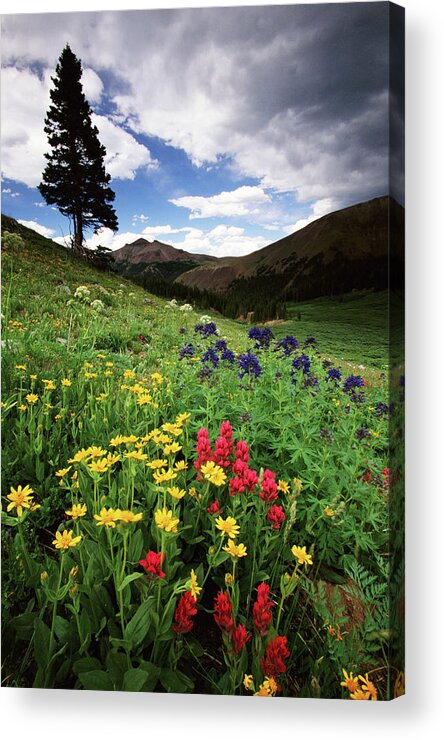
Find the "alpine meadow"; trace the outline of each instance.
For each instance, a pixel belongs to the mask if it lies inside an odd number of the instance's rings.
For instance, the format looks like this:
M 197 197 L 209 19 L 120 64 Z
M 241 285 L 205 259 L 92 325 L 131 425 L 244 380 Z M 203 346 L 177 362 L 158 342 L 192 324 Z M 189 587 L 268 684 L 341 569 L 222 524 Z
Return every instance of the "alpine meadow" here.
M 10 687 L 388 701 L 404 695 L 404 402 L 403 9 L 392 3 L 363 3 L 2 16 L 3 57 L 2 336 L 2 685 Z M 153 44 L 139 44 L 149 28 Z

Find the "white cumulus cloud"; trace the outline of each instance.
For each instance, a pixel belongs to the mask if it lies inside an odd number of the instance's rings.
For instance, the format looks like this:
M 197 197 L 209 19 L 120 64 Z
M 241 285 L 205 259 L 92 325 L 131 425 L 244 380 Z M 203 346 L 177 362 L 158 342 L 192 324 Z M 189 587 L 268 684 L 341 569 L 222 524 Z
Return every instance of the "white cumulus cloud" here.
M 18 223 L 35 231 L 41 235 L 48 238 L 52 236 L 55 232 L 54 229 L 51 229 L 35 221 L 31 220 L 22 220 L 18 219 Z
M 215 217 L 236 217 L 247 216 L 258 212 L 258 207 L 266 203 L 271 201 L 271 196 L 264 191 L 261 187 L 255 186 L 242 186 L 232 191 L 225 191 L 212 196 L 184 196 L 170 200 L 175 206 L 186 208 L 190 210 L 189 218 L 193 219 Z

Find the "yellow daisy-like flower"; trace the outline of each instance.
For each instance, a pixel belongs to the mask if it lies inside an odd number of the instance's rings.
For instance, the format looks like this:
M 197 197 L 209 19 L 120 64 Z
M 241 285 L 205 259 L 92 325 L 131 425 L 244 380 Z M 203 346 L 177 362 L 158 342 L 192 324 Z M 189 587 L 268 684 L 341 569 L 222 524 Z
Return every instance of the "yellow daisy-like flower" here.
M 20 404 L 18 408 L 19 408 L 20 411 L 25 411 L 27 408 L 25 404 Z
M 52 544 L 54 544 L 56 549 L 64 550 L 68 550 L 69 548 L 77 546 L 80 541 L 81 541 L 82 537 L 81 535 L 74 537 L 72 532 L 65 529 L 63 532 L 57 531 L 55 535 L 55 540 L 52 541 Z
M 26 366 L 24 365 L 17 365 L 16 364 L 15 369 L 24 371 L 26 370 Z
M 137 436 L 133 435 L 128 435 L 130 436 L 125 436 L 124 439 L 125 444 L 132 444 L 138 441 L 139 438 Z
M 63 478 L 68 473 L 71 468 L 71 466 L 68 467 L 57 471 L 56 470 L 55 475 L 58 477 Z
M 31 405 L 32 405 L 36 403 L 39 397 L 38 398 L 38 394 L 30 393 L 25 396 L 27 403 Z
M 33 501 L 33 490 L 28 484 L 24 487 L 18 485 L 16 489 L 11 486 L 10 492 L 6 497 L 10 502 L 7 507 L 7 511 L 10 511 L 14 508 L 16 508 L 18 518 L 22 517 L 23 509 L 31 509 Z
M 88 463 L 88 468 L 93 472 L 100 473 L 98 474 L 104 473 L 108 470 L 109 466 L 108 462 L 107 461 L 105 457 L 104 459 L 100 460 L 93 460 L 89 465 Z
M 236 545 L 233 539 L 229 539 L 227 545 L 222 548 L 225 551 L 229 553 L 231 557 L 239 558 L 247 556 L 247 551 L 245 545 L 241 543 Z
M 125 437 L 121 435 L 117 435 L 119 436 L 113 437 L 110 441 L 110 446 L 119 446 L 125 443 Z
M 65 378 L 64 377 L 61 381 L 61 385 L 64 387 L 69 387 L 73 384 L 72 383 L 69 379 Z
M 354 692 L 350 694 L 350 699 L 357 700 L 369 700 L 370 698 L 370 693 L 362 691 L 363 690 L 359 689 Z
M 334 511 L 330 506 L 326 506 L 324 510 L 324 514 L 329 517 L 333 517 L 334 515 Z
M 37 380 L 37 376 L 38 375 L 32 374 L 29 376 L 31 380 Z
M 182 446 L 175 442 L 172 442 L 174 443 L 165 446 L 164 449 L 164 453 L 165 455 L 174 454 L 178 452 L 182 449 Z
M 290 492 L 290 488 L 289 484 L 285 481 L 283 480 L 279 480 L 278 483 L 277 490 L 287 494 Z
M 177 477 L 177 473 L 176 473 L 171 469 L 165 470 L 163 469 L 158 472 L 153 472 L 153 477 L 156 483 L 159 485 L 175 479 Z
M 195 487 L 190 487 L 188 490 L 188 492 L 189 496 L 194 497 L 197 495 L 197 491 L 196 491 Z
M 254 684 L 253 679 L 253 675 L 249 674 L 251 675 L 244 674 L 243 684 L 246 690 L 251 690 Z
M 109 467 L 110 467 L 116 463 L 120 460 L 120 455 L 116 454 L 108 453 L 108 454 L 105 459 Z
M 273 677 L 267 677 L 266 675 L 264 682 L 259 686 L 259 691 L 254 694 L 254 696 L 273 696 L 277 693 L 278 687 L 277 683 Z
M 226 481 L 227 477 L 222 468 L 214 463 L 215 462 L 210 461 L 201 466 L 201 470 L 206 480 L 208 480 L 212 483 L 217 486 L 223 485 Z
M 180 520 L 174 517 L 172 510 L 167 510 L 165 507 L 156 511 L 154 516 L 157 527 L 166 531 L 170 533 L 177 533 L 177 526 Z
M 236 520 L 232 517 L 228 516 L 225 520 L 220 516 L 215 520 L 216 528 L 221 531 L 221 536 L 227 535 L 230 539 L 234 539 L 239 535 L 240 529 L 239 525 L 237 525 Z
M 174 465 L 174 470 L 178 472 L 178 471 L 187 470 L 188 466 L 188 465 L 185 460 L 178 460 Z
M 105 456 L 107 454 L 107 450 L 104 450 L 103 448 L 95 446 L 90 446 L 87 451 L 87 452 L 91 458 L 97 458 Z
M 119 520 L 125 523 L 136 523 L 142 520 L 143 516 L 142 511 L 136 514 L 129 510 L 121 510 L 120 513 Z
M 368 677 L 368 673 L 366 673 L 365 678 L 361 675 L 359 675 L 359 679 L 362 683 L 361 690 L 370 695 L 372 701 L 377 701 L 377 689 L 373 682 L 369 681 Z
M 87 507 L 86 504 L 72 504 L 71 509 L 65 511 L 65 514 L 75 520 L 82 517 L 86 515 L 87 511 Z
M 343 674 L 346 679 L 339 684 L 344 687 L 351 693 L 356 692 L 359 688 L 359 681 L 357 677 L 354 677 L 351 671 L 349 675 L 345 669 L 343 669 Z
M 124 457 L 128 459 L 134 459 L 140 461 L 144 461 L 148 459 L 148 455 L 143 453 L 139 450 L 132 450 L 134 451 L 124 453 Z
M 182 432 L 182 428 L 180 424 L 176 423 L 171 423 L 167 422 L 162 425 L 162 429 L 166 432 L 170 434 L 173 434 L 173 436 L 179 436 Z
M 163 382 L 164 379 L 163 376 L 159 373 L 156 372 L 151 374 L 151 378 L 153 381 L 154 382 L 159 384 Z
M 137 400 L 137 404 L 140 406 L 147 405 L 152 405 L 153 400 L 151 395 L 147 393 L 143 393 L 145 394 L 140 395 Z
M 85 371 L 84 376 L 86 379 L 90 379 L 95 378 L 97 377 L 97 373 L 88 371 Z
M 202 587 L 198 586 L 197 576 L 196 575 L 194 569 L 191 570 L 190 579 L 190 587 L 189 589 L 194 599 L 197 600 L 201 591 L 202 591 Z
M 116 521 L 119 521 L 122 512 L 118 509 L 108 508 L 110 509 L 102 508 L 99 514 L 95 514 L 93 518 L 97 520 L 96 526 L 104 526 L 112 528 L 115 528 L 116 524 Z
M 88 458 L 89 458 L 90 454 L 89 448 L 87 449 L 84 448 L 75 453 L 74 458 L 68 459 L 68 463 L 74 463 L 81 462 Z
M 298 547 L 294 545 L 291 550 L 292 554 L 297 558 L 299 564 L 313 565 L 313 563 L 311 555 L 306 552 L 306 546 L 302 547 Z
M 179 500 L 183 498 L 186 494 L 186 492 L 184 489 L 180 489 L 177 487 L 170 487 L 172 488 L 167 488 L 167 491 L 174 499 Z
M 56 387 L 55 383 L 51 380 L 47 379 L 42 379 L 42 381 L 45 385 L 45 389 L 48 390 L 52 390 L 56 388 Z
M 176 416 L 176 423 L 178 424 L 182 424 L 188 420 L 190 418 L 191 414 L 189 413 L 181 413 Z
M 150 462 L 146 464 L 147 466 L 148 467 L 154 470 L 164 468 L 168 465 L 168 461 L 165 459 L 158 459 Z

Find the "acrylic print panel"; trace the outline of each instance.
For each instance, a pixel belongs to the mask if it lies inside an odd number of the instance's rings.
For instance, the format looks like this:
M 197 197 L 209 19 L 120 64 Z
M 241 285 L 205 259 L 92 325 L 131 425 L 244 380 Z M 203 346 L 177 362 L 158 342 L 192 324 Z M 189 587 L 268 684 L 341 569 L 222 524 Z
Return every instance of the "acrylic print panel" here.
M 11 15 L 2 16 L 3 255 L 2 681 L 5 686 L 385 701 L 404 694 L 403 564 L 404 560 L 403 475 L 404 464 L 403 229 L 404 10 L 390 2 Z

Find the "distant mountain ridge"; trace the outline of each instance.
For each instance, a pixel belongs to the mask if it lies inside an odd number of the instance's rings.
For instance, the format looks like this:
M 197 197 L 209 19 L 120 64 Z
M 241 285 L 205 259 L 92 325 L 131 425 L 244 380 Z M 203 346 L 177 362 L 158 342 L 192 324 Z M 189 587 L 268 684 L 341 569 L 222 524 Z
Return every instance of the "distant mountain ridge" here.
M 125 277 L 141 279 L 145 274 L 156 275 L 168 280 L 175 280 L 181 273 L 205 262 L 216 260 L 218 258 L 207 255 L 194 254 L 161 242 L 157 240 L 151 242 L 145 238 L 140 238 L 135 241 L 125 245 L 121 248 L 113 252 L 116 270 Z

